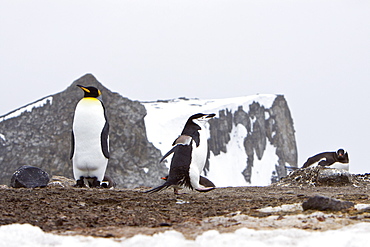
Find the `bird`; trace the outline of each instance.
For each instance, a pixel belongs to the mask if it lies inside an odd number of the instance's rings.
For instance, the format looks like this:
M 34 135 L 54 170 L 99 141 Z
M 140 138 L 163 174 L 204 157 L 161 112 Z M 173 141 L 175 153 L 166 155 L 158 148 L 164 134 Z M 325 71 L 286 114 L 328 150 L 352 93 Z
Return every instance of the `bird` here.
M 327 166 L 333 168 L 348 170 L 349 170 L 349 158 L 348 153 L 344 151 L 345 150 L 341 148 L 334 152 L 325 152 L 317 154 L 307 159 L 307 161 L 303 164 L 302 168 L 306 168 L 308 167 L 316 164 L 322 166 Z
M 175 188 L 180 187 L 184 187 L 196 190 L 200 192 L 208 192 L 216 187 L 205 187 L 200 185 L 200 175 L 206 163 L 208 150 L 208 144 L 206 128 L 206 123 L 216 115 L 214 114 L 208 114 L 198 113 L 189 117 L 180 135 L 173 143 L 173 148 L 162 157 L 160 161 L 161 162 L 173 153 L 173 154 L 170 166 L 169 174 L 164 184 L 144 192 L 149 193 L 158 192 L 171 186 Z
M 215 184 L 211 181 L 205 177 L 201 176 L 200 176 L 199 180 L 199 184 L 202 186 L 207 187 L 215 187 Z M 181 187 L 175 186 L 174 187 L 174 194 L 179 194 L 178 190 L 182 188 Z M 168 175 L 165 177 L 161 177 L 162 180 L 166 180 L 168 179 Z
M 71 141 L 71 151 L 70 158 L 73 164 L 73 172 L 76 183 L 75 187 L 84 187 L 87 185 L 90 187 L 100 187 L 104 177 L 109 157 L 109 123 L 107 119 L 105 107 L 101 99 L 101 91 L 93 86 L 88 86 L 76 85 L 84 91 L 84 97 L 77 103 L 74 114 Z

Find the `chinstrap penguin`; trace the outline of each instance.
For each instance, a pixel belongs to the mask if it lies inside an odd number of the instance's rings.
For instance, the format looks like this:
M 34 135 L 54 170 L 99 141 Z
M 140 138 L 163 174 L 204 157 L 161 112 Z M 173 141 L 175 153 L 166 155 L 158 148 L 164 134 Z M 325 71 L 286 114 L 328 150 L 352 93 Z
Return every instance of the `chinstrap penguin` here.
M 160 161 L 161 162 L 171 154 L 173 153 L 168 177 L 165 183 L 162 185 L 153 189 L 146 191 L 146 193 L 158 192 L 171 186 L 177 189 L 179 187 L 184 187 L 196 190 L 200 192 L 208 192 L 216 187 L 205 187 L 200 184 L 200 175 L 205 165 L 207 157 L 208 147 L 206 128 L 207 121 L 215 116 L 215 114 L 205 114 L 199 113 L 191 116 L 187 121 L 180 136 L 173 142 L 173 147 L 169 152 L 164 155 Z
M 327 166 L 331 168 L 335 168 L 340 169 L 349 170 L 349 160 L 348 153 L 343 150 L 344 149 L 339 149 L 338 151 L 334 152 L 326 152 L 320 153 L 309 158 L 307 160 L 303 165 L 302 168 L 306 168 L 313 165 Z
M 70 157 L 72 160 L 74 177 L 76 181 L 76 187 L 85 187 L 87 183 L 89 187 L 100 187 L 104 177 L 109 157 L 109 139 L 108 141 L 109 124 L 106 115 L 105 108 L 101 100 L 101 92 L 97 88 L 89 86 L 89 87 L 78 85 L 84 92 L 84 97 L 80 100 L 76 106 L 73 123 L 71 142 L 71 153 Z

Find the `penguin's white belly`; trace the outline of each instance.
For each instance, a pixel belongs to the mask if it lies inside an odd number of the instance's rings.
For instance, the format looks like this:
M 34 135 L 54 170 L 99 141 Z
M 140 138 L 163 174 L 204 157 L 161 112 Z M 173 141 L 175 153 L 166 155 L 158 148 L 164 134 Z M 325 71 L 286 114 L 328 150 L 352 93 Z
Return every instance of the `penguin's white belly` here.
M 208 149 L 208 141 L 206 136 L 205 133 L 201 133 L 204 131 L 199 131 L 200 135 L 200 145 L 197 147 L 195 142 L 193 140 L 192 146 L 193 148 L 192 153 L 192 157 L 189 171 L 190 179 L 192 186 L 194 189 L 198 189 L 200 187 L 199 180 L 201 174 L 204 168 L 206 161 Z
M 336 162 L 331 165 L 325 167 L 331 168 L 342 169 L 343 169 L 348 171 L 349 169 L 349 163 L 344 163 Z M 320 161 L 326 160 L 326 158 L 324 158 L 320 159 L 320 160 L 316 162 L 311 165 L 313 167 L 317 166 Z
M 341 169 L 349 171 L 349 163 L 344 163 L 336 162 L 334 163 L 330 166 L 328 167 L 332 168 Z
M 81 176 L 86 177 L 97 177 L 99 181 L 102 181 L 106 168 L 108 160 L 103 153 L 101 145 L 101 134 L 105 124 L 104 110 L 100 101 L 96 99 L 88 99 L 84 98 L 78 103 L 76 107 L 73 125 L 74 141 L 75 149 L 73 159 L 73 168 L 75 179 L 79 179 Z

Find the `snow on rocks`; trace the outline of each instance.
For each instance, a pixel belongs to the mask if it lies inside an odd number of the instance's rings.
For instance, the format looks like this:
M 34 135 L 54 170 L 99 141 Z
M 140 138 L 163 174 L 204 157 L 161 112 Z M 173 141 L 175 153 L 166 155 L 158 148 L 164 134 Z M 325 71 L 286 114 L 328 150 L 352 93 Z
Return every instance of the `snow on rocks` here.
M 206 100 L 181 98 L 172 100 L 151 102 L 143 102 L 147 112 L 145 119 L 148 140 L 164 154 L 171 148 L 174 140 L 181 132 L 186 120 L 195 113 L 215 113 L 216 117 L 209 122 L 207 128 L 209 135 L 209 157 L 203 175 L 219 186 L 263 186 L 271 184 L 275 179 L 286 175 L 286 163 L 290 166 L 296 166 L 296 148 L 294 136 L 293 125 L 287 103 L 282 95 L 255 95 L 235 98 Z M 283 144 L 278 140 L 286 140 Z M 168 168 L 170 162 L 166 163 Z
M 41 107 L 45 105 L 46 104 L 52 104 L 53 98 L 54 97 L 50 96 L 42 99 L 33 103 L 27 105 L 8 114 L 1 117 L 0 118 L 0 122 L 16 117 L 20 116 L 22 113 L 26 112 L 30 112 L 35 108 Z

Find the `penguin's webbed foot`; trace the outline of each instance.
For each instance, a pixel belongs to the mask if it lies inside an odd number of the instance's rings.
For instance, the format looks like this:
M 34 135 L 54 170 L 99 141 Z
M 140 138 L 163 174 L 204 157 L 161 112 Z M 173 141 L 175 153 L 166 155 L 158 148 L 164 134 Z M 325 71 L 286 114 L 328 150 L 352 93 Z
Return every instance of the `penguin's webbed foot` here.
M 89 181 L 89 187 L 92 188 L 102 188 L 100 181 L 95 177 L 94 177 L 92 181 Z
M 180 189 L 174 188 L 174 194 L 177 195 L 188 194 L 186 193 L 180 193 L 179 190 Z
M 73 185 L 73 187 L 80 188 L 86 187 L 85 182 L 84 184 L 84 179 L 82 176 L 80 179 L 76 180 L 76 183 L 77 184 Z

